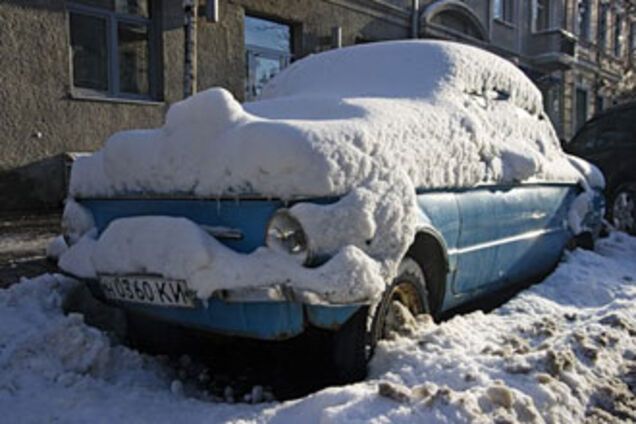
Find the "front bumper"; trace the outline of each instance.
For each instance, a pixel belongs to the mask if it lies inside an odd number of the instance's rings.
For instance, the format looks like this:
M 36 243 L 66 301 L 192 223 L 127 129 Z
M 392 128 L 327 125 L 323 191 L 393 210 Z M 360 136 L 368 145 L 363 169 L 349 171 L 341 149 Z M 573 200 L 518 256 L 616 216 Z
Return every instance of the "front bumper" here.
M 345 323 L 362 305 L 358 304 L 346 305 L 336 305 L 324 303 L 315 294 L 295 291 L 283 286 L 274 286 L 260 289 L 226 290 L 216 293 L 213 297 L 204 301 L 197 299 L 193 308 L 154 305 L 107 299 L 98 281 L 84 279 L 92 294 L 99 299 L 130 312 L 141 314 L 150 318 L 212 333 L 266 340 L 283 340 L 302 334 L 308 326 L 335 330 Z

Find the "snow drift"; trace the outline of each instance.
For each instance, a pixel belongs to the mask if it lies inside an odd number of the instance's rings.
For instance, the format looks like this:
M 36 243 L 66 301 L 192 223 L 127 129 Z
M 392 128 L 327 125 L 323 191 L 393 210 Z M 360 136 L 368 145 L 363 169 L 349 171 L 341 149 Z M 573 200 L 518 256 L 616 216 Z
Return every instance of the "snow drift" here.
M 354 385 L 329 388 L 293 402 L 232 405 L 210 400 L 203 391 L 173 390 L 180 386 L 177 375 L 158 358 L 147 357 L 110 341 L 106 334 L 85 324 L 82 315 L 63 313 L 63 306 L 79 284 L 63 277 L 47 275 L 0 290 L 0 404 L 4 422 L 162 422 L 309 423 L 337 422 L 446 423 L 502 422 L 555 423 L 578 422 L 634 422 L 636 418 L 636 238 L 614 232 L 608 239 L 600 240 L 595 252 L 579 250 L 567 255 L 556 271 L 542 283 L 527 290 L 507 304 L 486 315 L 478 311 L 440 324 L 421 322 L 414 326 L 410 335 L 380 342 L 372 363 L 370 379 Z
M 335 50 L 298 61 L 271 81 L 259 101 L 241 105 L 224 89 L 214 88 L 171 106 L 163 128 L 121 132 L 112 136 L 101 151 L 74 163 L 69 193 L 76 198 L 113 197 L 138 193 L 163 195 L 188 194 L 205 197 L 255 194 L 285 199 L 324 196 L 347 196 L 333 207 L 297 205 L 291 212 L 308 228 L 342 228 L 342 215 L 349 218 L 347 230 L 327 236 L 316 230 L 308 236 L 315 247 L 333 254 L 358 248 L 360 254 L 350 255 L 359 269 L 374 261 L 382 279 L 390 282 L 400 261 L 414 237 L 419 212 L 415 200 L 415 188 L 469 187 L 481 184 L 526 181 L 576 182 L 584 178 L 561 150 L 555 132 L 543 112 L 540 92 L 513 64 L 475 47 L 440 41 L 403 41 L 380 43 Z M 94 274 L 100 260 L 83 242 L 81 257 L 72 247 L 60 264 L 72 273 L 77 262 L 85 272 Z M 154 260 L 134 264 L 121 255 L 103 272 L 160 272 Z M 224 281 L 221 274 L 213 269 L 205 275 L 211 287 L 270 284 L 270 279 Z M 373 279 L 358 281 L 361 288 L 338 300 L 363 301 L 382 292 Z M 209 250 L 211 258 L 231 255 L 219 245 Z M 200 267 L 184 269 L 179 278 L 192 279 Z M 285 258 L 289 274 L 300 272 L 300 265 Z M 344 268 L 337 279 L 345 280 L 348 270 Z M 366 230 L 364 239 L 352 229 Z M 127 240 L 137 229 L 130 224 Z M 198 293 L 209 293 L 205 287 L 197 287 Z M 121 245 L 119 238 L 109 248 Z

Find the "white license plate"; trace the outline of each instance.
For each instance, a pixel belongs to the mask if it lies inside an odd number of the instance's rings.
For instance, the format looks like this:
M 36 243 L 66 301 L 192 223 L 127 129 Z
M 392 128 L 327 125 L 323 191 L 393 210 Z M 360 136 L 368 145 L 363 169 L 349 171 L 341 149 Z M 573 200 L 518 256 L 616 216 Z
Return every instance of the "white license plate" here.
M 100 285 L 106 297 L 110 299 L 147 304 L 166 306 L 191 307 L 195 306 L 193 297 L 187 288 L 185 281 L 181 280 L 173 280 L 156 277 L 136 276 L 102 276 L 100 279 Z

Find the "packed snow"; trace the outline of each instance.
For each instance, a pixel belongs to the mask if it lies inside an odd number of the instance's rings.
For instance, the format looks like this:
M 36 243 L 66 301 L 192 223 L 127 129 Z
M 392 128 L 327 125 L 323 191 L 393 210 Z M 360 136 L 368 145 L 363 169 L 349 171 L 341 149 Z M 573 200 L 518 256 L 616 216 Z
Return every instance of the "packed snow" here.
M 290 266 L 287 256 L 276 253 L 270 249 L 262 248 L 249 255 L 244 255 L 227 248 L 191 221 L 184 218 L 158 217 L 140 217 L 115 220 L 97 241 L 90 235 L 82 238 L 71 251 L 61 257 L 59 264 L 63 269 L 71 268 L 78 277 L 96 278 L 98 274 L 133 274 L 150 270 L 169 278 L 185 278 L 189 286 L 200 299 L 208 299 L 215 291 L 227 288 L 229 282 L 233 288 L 253 288 L 255 280 L 268 287 L 292 281 L 294 288 L 319 295 L 318 300 L 311 299 L 313 303 L 322 299 L 335 303 L 362 301 L 372 298 L 383 290 L 385 283 L 377 264 L 355 246 L 348 246 L 342 249 L 326 265 L 316 268 L 305 268 L 300 265 Z M 362 280 L 366 284 L 358 284 Z
M 254 194 L 285 199 L 310 196 L 345 196 L 333 206 L 298 204 L 290 211 L 306 229 L 312 252 L 335 257 L 318 272 L 304 270 L 293 258 L 260 250 L 250 255 L 237 255 L 181 221 L 168 221 L 188 231 L 177 248 L 164 233 L 161 243 L 133 250 L 152 228 L 157 229 L 156 222 L 136 220 L 106 230 L 101 238 L 110 240 L 109 246 L 88 229 L 90 221 L 73 200 L 68 203 L 65 218 L 77 244 L 61 256 L 60 266 L 78 276 L 93 276 L 98 272 L 159 273 L 185 279 L 202 297 L 217 288 L 271 285 L 273 279 L 307 289 L 303 276 L 319 273 L 338 282 L 351 281 L 347 276 L 364 277 L 377 270 L 375 278 L 355 278 L 356 287 L 345 284 L 340 291 L 321 277 L 311 287 L 331 301 L 376 301 L 384 287 L 378 280 L 391 281 L 414 236 L 421 214 L 416 204 L 415 188 L 469 187 L 481 184 L 532 181 L 580 182 L 586 178 L 561 150 L 554 130 L 543 112 L 540 92 L 515 65 L 481 49 L 451 42 L 418 40 L 378 43 L 335 50 L 299 60 L 271 81 L 259 101 L 241 105 L 223 88 L 211 89 L 171 106 L 161 129 L 118 132 L 94 156 L 78 158 L 72 169 L 69 195 L 79 198 L 130 195 L 167 195 L 192 194 L 202 197 Z M 190 251 L 201 248 L 195 259 L 165 267 L 166 249 Z M 213 265 L 227 259 L 238 267 L 230 280 L 227 272 Z M 585 211 L 585 197 L 575 212 Z M 99 246 L 100 256 L 94 253 L 93 245 Z M 260 270 L 240 271 L 256 265 Z
M 418 40 L 378 43 L 335 50 L 300 60 L 274 78 L 258 101 L 241 105 L 225 90 L 218 88 L 209 90 L 173 105 L 167 113 L 165 126 L 158 129 L 120 132 L 112 136 L 98 154 L 77 160 L 71 180 L 71 194 L 78 197 L 105 196 L 124 193 L 193 193 L 204 196 L 244 193 L 284 198 L 344 194 L 377 177 L 382 170 L 403 169 L 414 186 L 431 188 L 469 186 L 483 183 L 521 181 L 532 179 L 577 182 L 581 176 L 569 163 L 543 110 L 540 92 L 517 67 L 501 58 L 478 48 L 451 42 Z
M 62 311 L 80 284 L 55 274 L 23 281 L 0 292 L 0 407 L 5 422 L 176 422 L 224 422 L 247 423 L 282 422 L 420 422 L 443 423 L 474 422 L 628 422 L 636 419 L 636 238 L 613 232 L 609 238 L 598 241 L 596 251 L 577 250 L 568 254 L 553 274 L 491 313 L 474 312 L 437 324 L 421 317 L 402 333 L 380 343 L 371 364 L 370 377 L 365 381 L 348 386 L 328 388 L 295 401 L 232 404 L 210 399 L 204 393 L 190 390 L 160 358 L 146 356 L 115 343 L 106 334 L 86 324 L 82 315 Z

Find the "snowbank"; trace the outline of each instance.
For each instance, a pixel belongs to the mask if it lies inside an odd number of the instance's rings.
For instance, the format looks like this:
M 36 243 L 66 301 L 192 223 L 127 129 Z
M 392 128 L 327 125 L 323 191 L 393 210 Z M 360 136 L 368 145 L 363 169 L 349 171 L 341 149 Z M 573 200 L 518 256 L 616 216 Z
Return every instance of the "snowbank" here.
M 486 51 L 460 44 L 437 41 L 401 41 L 373 44 L 335 50 L 298 61 L 275 78 L 266 88 L 261 101 L 240 105 L 225 89 L 211 89 L 170 107 L 163 128 L 121 132 L 112 136 L 100 152 L 76 161 L 71 174 L 70 193 L 74 197 L 113 196 L 132 193 L 159 194 L 189 193 L 201 196 L 239 195 L 252 193 L 286 199 L 302 196 L 348 195 L 334 206 L 298 205 L 291 211 L 308 230 L 311 246 L 337 256 L 342 252 L 348 259 L 337 263 L 359 269 L 373 262 L 383 280 L 390 282 L 414 237 L 419 215 L 415 197 L 415 188 L 467 187 L 481 184 L 539 180 L 575 182 L 584 178 L 561 150 L 555 132 L 543 112 L 540 92 L 514 65 Z M 158 262 L 150 259 L 134 267 L 122 253 L 102 271 L 161 272 Z M 80 258 L 79 247 L 70 249 L 60 263 L 65 270 L 80 275 L 72 264 L 99 266 L 100 258 Z M 283 280 L 299 267 L 293 260 L 278 257 L 272 266 Z M 359 288 L 348 293 L 365 293 L 376 298 L 381 292 L 374 279 L 357 281 Z M 270 275 L 265 280 L 227 280 L 225 288 L 268 283 Z M 261 251 L 247 258 L 241 268 L 264 265 Z M 192 277 L 197 267 L 184 269 L 178 278 Z M 144 237 L 143 230 L 129 226 L 132 236 Z M 163 253 L 158 250 L 146 245 L 147 257 Z M 227 255 L 221 249 L 209 257 Z M 208 293 L 196 283 L 199 293 Z M 82 215 L 71 211 L 68 216 Z M 86 227 L 81 223 L 70 227 Z
M 58 276 L 43 276 L 0 291 L 0 409 L 6 422 L 95 422 L 211 422 L 259 423 L 268 422 L 405 422 L 455 423 L 462 422 L 613 422 L 636 421 L 635 371 L 636 357 L 636 238 L 614 232 L 608 239 L 598 241 L 596 252 L 578 250 L 568 255 L 555 272 L 545 280 L 489 314 L 478 312 L 458 317 L 438 325 L 422 320 L 411 329 L 411 334 L 380 343 L 371 365 L 370 379 L 351 386 L 329 388 L 296 401 L 255 405 L 234 405 L 204 401 L 206 395 L 175 390 L 175 375 L 161 361 L 113 344 L 103 333 L 83 323 L 82 315 L 64 315 L 61 308 L 76 283 Z

